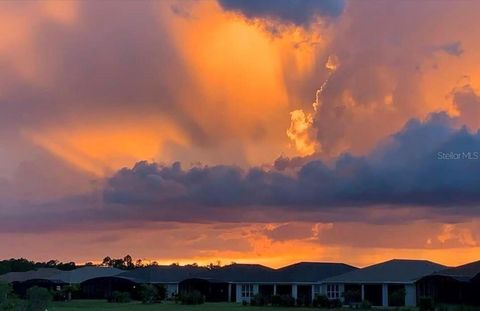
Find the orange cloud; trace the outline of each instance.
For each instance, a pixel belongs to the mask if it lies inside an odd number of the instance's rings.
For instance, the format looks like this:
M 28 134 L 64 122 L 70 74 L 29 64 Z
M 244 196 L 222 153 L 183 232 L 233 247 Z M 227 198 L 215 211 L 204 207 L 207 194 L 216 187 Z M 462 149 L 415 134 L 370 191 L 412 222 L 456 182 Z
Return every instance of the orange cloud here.
M 87 126 L 83 125 L 78 127 L 62 128 L 51 128 L 41 131 L 25 131 L 25 136 L 34 143 L 74 166 L 99 176 L 105 176 L 111 172 L 145 159 L 154 159 L 158 157 L 168 159 L 168 155 L 163 154 L 165 145 L 169 143 L 174 143 L 178 145 L 184 145 L 188 143 L 184 134 L 173 124 L 169 124 L 166 120 L 160 123 L 156 120 L 146 120 L 138 121 L 128 120 L 123 122 L 116 122 L 100 124 L 95 123 Z
M 266 236 L 264 229 L 269 225 L 261 224 L 227 224 L 221 225 L 207 224 L 150 223 L 139 228 L 133 227 L 112 228 L 106 227 L 101 230 L 93 228 L 87 232 L 79 232 L 73 228 L 60 236 L 56 233 L 25 234 L 23 244 L 15 243 L 16 235 L 0 234 L 0 241 L 5 247 L 0 255 L 4 257 L 22 256 L 39 260 L 51 259 L 52 254 L 57 255 L 57 259 L 65 261 L 74 259 L 79 262 L 100 261 L 105 256 L 124 256 L 126 252 L 136 258 L 167 264 L 175 262 L 186 264 L 190 263 L 207 264 L 218 260 L 225 264 L 232 262 L 247 263 L 259 263 L 274 267 L 280 267 L 297 261 L 319 261 L 344 262 L 358 266 L 364 266 L 393 258 L 422 258 L 449 265 L 456 265 L 471 261 L 477 260 L 480 247 L 453 245 L 446 247 L 411 248 L 406 245 L 399 247 L 392 246 L 388 247 L 360 247 L 345 245 L 340 240 L 333 244 L 320 242 L 307 238 L 296 238 L 291 240 L 275 241 Z M 402 225 L 401 231 L 408 232 L 420 240 L 428 237 L 421 228 L 423 223 Z M 475 226 L 475 222 L 458 225 L 465 228 Z M 379 227 L 375 234 L 381 236 L 385 228 Z M 355 234 L 367 239 L 369 235 L 363 236 L 361 231 L 356 230 Z M 345 224 L 344 228 L 354 228 L 355 224 Z M 308 230 L 313 224 L 303 224 Z M 332 229 L 327 226 L 319 233 Z M 64 245 L 61 250 L 57 249 L 60 244 Z

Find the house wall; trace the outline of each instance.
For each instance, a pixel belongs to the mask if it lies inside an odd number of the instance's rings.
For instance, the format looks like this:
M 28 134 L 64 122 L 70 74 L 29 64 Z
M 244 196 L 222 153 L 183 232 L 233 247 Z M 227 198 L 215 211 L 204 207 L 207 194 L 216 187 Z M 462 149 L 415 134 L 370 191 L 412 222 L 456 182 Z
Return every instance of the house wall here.
M 406 284 L 405 287 L 405 306 L 410 307 L 416 306 L 416 288 L 415 284 Z
M 256 284 L 248 283 L 253 285 L 253 288 L 252 297 L 247 297 L 242 297 L 242 285 L 246 285 L 247 283 L 236 283 L 236 287 L 235 285 L 236 290 L 235 297 L 236 297 L 235 301 L 238 303 L 242 303 L 243 301 L 250 302 L 253 296 L 259 293 L 259 284 Z
M 164 284 L 164 286 L 166 290 L 166 298 L 172 298 L 176 295 L 178 294 L 178 284 Z
M 339 298 L 342 302 L 344 300 L 343 295 L 344 297 L 345 288 L 345 284 L 341 283 L 322 283 L 320 286 L 320 292 L 316 292 L 315 294 L 317 294 L 324 295 L 328 297 L 328 289 L 327 289 L 329 285 L 334 285 L 338 286 L 338 291 L 339 295 L 338 300 Z
M 415 284 L 405 284 L 405 306 L 412 307 L 416 306 L 416 288 Z M 382 297 L 380 306 L 385 306 L 383 307 L 389 306 L 388 293 L 388 284 L 377 284 L 381 286 L 381 293 Z M 317 288 L 313 291 L 314 295 L 317 294 L 327 295 L 327 287 L 328 283 L 323 283 L 321 284 L 316 284 Z M 345 284 L 339 284 L 339 293 L 342 301 L 344 301 Z M 363 301 L 365 293 L 365 287 L 372 284 L 360 284 L 362 291 L 361 295 Z

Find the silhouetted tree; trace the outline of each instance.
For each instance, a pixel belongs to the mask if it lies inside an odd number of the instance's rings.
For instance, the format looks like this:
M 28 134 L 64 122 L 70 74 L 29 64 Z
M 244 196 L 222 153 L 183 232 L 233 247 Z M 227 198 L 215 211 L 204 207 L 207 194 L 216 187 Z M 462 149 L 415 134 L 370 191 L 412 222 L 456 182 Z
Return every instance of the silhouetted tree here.
M 125 268 L 125 269 L 129 270 L 135 268 L 135 266 L 134 266 L 132 257 L 130 255 L 126 255 L 123 259 L 123 264 Z
M 108 256 L 104 258 L 102 262 L 102 266 L 106 266 L 110 267 L 114 264 L 113 263 L 112 259 Z

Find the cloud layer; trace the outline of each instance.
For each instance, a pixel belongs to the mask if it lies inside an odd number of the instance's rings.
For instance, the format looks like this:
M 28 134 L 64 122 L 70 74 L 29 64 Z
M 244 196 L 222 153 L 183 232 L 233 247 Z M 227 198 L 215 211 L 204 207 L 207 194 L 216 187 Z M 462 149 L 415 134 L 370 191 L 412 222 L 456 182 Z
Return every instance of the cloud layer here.
M 455 127 L 456 120 L 443 113 L 435 113 L 423 122 L 415 119 L 410 120 L 403 129 L 381 144 L 367 156 L 362 157 L 345 154 L 339 157 L 331 167 L 319 160 L 306 161 L 292 176 L 277 170 L 268 171 L 258 168 L 253 168 L 246 171 L 233 166 L 213 166 L 195 167 L 184 171 L 178 162 L 170 166 L 160 166 L 154 163 L 140 162 L 133 167 L 123 169 L 109 179 L 105 195 L 106 202 L 127 205 L 133 204 L 148 205 L 159 209 L 190 205 L 196 206 L 223 207 L 269 206 L 314 209 L 339 206 L 348 207 L 382 205 L 441 206 L 474 206 L 480 204 L 480 195 L 478 191 L 480 176 L 474 172 L 480 170 L 480 134 L 471 132 L 466 128 Z M 289 166 L 284 161 L 283 166 L 277 165 L 278 170 Z
M 478 257 L 479 177 L 480 78 L 478 68 L 480 45 L 475 32 L 467 31 L 480 20 L 478 2 L 450 2 L 282 1 L 165 1 L 134 3 L 46 2 L 0 3 L 0 183 L 0 232 L 1 256 L 67 254 L 64 241 L 79 258 L 94 256 L 96 250 L 124 250 L 127 244 L 142 253 L 155 253 L 159 235 L 164 237 L 160 248 L 180 256 L 214 257 L 290 261 L 301 259 L 339 260 L 355 256 L 355 262 L 366 263 L 385 258 L 392 240 L 397 256 L 423 255 L 422 250 L 457 248 Z

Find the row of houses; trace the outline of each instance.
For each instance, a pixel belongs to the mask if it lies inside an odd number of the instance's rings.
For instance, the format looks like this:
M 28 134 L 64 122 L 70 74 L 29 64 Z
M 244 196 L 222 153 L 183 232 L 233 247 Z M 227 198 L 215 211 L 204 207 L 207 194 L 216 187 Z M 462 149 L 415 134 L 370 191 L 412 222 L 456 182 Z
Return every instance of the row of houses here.
M 197 290 L 205 296 L 207 301 L 249 302 L 256 294 L 268 299 L 275 295 L 288 296 L 307 305 L 318 295 L 324 295 L 331 299 L 339 299 L 345 304 L 357 303 L 367 300 L 375 306 L 415 306 L 422 296 L 432 297 L 438 303 L 458 303 L 480 304 L 480 261 L 457 267 L 447 267 L 433 262 L 421 260 L 403 260 L 395 259 L 359 269 L 356 267 L 341 263 L 302 262 L 277 269 L 255 264 L 234 264 L 213 269 L 194 266 L 150 266 L 127 271 L 106 267 L 84 267 L 69 271 L 62 271 L 46 268 L 25 272 L 12 272 L 0 276 L 0 281 L 11 283 L 18 295 L 24 295 L 28 288 L 35 285 L 59 290 L 68 285 L 78 284 L 81 289 L 81 298 L 107 298 L 115 291 L 124 291 L 134 293 L 140 284 L 151 284 L 165 287 L 167 299 L 178 294 Z

